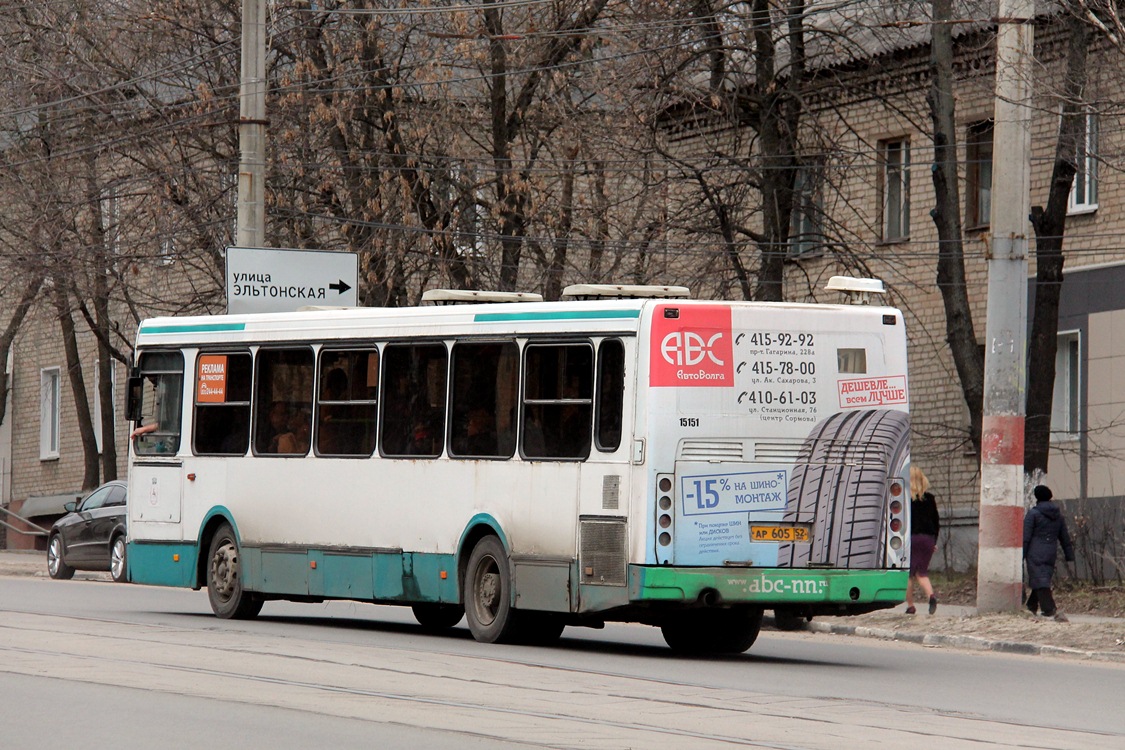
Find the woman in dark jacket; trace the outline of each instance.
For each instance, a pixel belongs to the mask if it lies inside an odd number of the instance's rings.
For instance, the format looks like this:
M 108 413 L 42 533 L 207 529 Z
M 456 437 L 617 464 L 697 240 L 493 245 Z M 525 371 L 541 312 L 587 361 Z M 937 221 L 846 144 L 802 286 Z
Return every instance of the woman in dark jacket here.
M 929 600 L 929 614 L 935 614 L 937 602 L 929 577 L 928 568 L 935 549 L 940 523 L 936 502 L 933 494 L 928 491 L 930 486 L 929 481 L 918 467 L 912 466 L 910 471 L 911 487 L 911 537 L 910 570 L 906 594 L 907 614 L 914 614 L 916 610 L 914 604 L 914 586 L 915 580 Z
M 1052 500 L 1053 494 L 1047 486 L 1039 485 L 1034 488 L 1033 493 L 1037 502 L 1027 513 L 1024 520 L 1023 555 L 1026 562 L 1031 592 L 1025 604 L 1034 615 L 1041 609 L 1043 615 L 1064 623 L 1068 621 L 1065 615 L 1057 612 L 1051 589 L 1058 547 L 1061 541 L 1066 561 L 1073 562 L 1075 558 L 1072 542 L 1060 509 Z

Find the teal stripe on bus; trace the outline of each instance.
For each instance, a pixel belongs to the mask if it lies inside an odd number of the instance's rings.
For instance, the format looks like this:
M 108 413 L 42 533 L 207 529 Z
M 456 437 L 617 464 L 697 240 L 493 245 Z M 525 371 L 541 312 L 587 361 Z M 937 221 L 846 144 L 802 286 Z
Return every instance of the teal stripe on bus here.
M 540 312 L 488 313 L 481 313 L 474 316 L 474 322 L 532 321 L 595 319 L 629 319 L 640 317 L 640 310 L 596 310 L 594 311 L 564 311 Z
M 228 332 L 245 330 L 245 323 L 209 323 L 205 324 L 166 325 L 156 326 L 142 326 L 140 334 L 194 333 L 211 332 Z

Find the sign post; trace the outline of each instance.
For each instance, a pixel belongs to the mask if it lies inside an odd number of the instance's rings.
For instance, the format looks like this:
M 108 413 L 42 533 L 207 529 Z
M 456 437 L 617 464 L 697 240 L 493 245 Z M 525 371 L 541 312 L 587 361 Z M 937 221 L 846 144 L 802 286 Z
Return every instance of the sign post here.
M 358 257 L 355 253 L 277 249 L 231 247 L 227 249 L 226 286 L 229 313 L 291 312 L 305 306 L 330 306 L 357 307 Z

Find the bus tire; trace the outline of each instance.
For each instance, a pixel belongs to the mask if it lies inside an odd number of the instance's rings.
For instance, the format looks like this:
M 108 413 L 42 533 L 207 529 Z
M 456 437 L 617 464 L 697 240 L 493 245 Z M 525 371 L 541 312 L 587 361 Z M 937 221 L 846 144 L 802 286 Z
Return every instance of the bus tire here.
M 788 490 L 784 522 L 812 525 L 812 541 L 808 543 L 783 543 L 779 548 L 779 566 L 802 568 L 812 563 L 847 569 L 865 569 L 882 567 L 883 551 L 880 544 L 886 520 L 887 485 L 890 478 L 901 474 L 909 449 L 909 416 L 904 412 L 886 409 L 870 409 L 837 413 L 817 425 L 808 435 L 793 468 Z
M 668 646 L 679 653 L 690 654 L 725 654 L 743 653 L 753 645 L 759 634 L 763 617 L 763 610 L 756 607 L 736 607 L 738 608 L 705 610 L 681 614 L 664 623 L 661 628 L 662 634 Z
M 464 616 L 464 609 L 457 605 L 426 603 L 412 605 L 412 611 L 419 624 L 428 631 L 441 631 L 449 629 L 457 625 Z
M 113 581 L 119 583 L 123 583 L 127 582 L 127 549 L 126 538 L 124 534 L 117 534 L 110 543 L 110 571 Z
M 64 562 L 64 549 L 63 542 L 60 535 L 56 533 L 51 536 L 48 545 L 48 571 L 51 578 L 58 580 L 67 580 L 72 579 L 75 573 L 75 569 Z
M 558 641 L 564 631 L 566 624 L 561 615 L 548 612 L 515 611 L 516 623 L 512 641 L 525 645 L 543 646 L 550 645 Z
M 264 603 L 261 598 L 243 589 L 240 550 L 232 528 L 227 524 L 222 524 L 217 530 L 211 541 L 207 569 L 207 585 L 209 601 L 215 615 L 223 619 L 252 619 L 259 613 Z
M 475 640 L 486 643 L 506 642 L 516 634 L 516 619 L 511 604 L 511 579 L 509 561 L 503 545 L 496 536 L 486 536 L 479 540 L 474 548 L 467 565 L 465 581 L 465 613 L 469 628 Z
M 774 608 L 774 620 L 775 628 L 780 631 L 797 631 L 806 629 L 808 617 L 789 608 Z

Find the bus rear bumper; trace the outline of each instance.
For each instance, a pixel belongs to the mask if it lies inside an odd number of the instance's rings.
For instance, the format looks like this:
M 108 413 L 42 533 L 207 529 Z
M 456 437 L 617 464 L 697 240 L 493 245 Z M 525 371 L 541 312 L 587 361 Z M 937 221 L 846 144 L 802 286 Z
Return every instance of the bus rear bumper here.
M 633 604 L 693 603 L 725 605 L 750 604 L 765 608 L 800 605 L 807 611 L 827 614 L 832 611 L 855 613 L 893 606 L 904 601 L 908 576 L 906 570 L 773 569 L 695 568 L 633 565 L 629 571 L 630 600 Z

